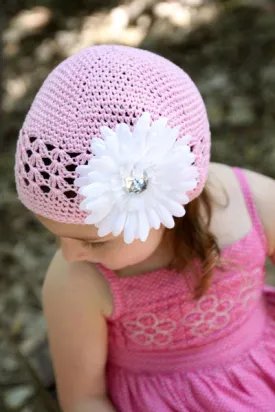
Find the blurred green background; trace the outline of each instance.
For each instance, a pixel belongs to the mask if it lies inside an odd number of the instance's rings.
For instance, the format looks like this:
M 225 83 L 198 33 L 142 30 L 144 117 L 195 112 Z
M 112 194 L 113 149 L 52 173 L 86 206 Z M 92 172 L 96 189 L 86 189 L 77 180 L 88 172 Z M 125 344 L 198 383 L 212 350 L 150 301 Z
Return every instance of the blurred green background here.
M 124 44 L 153 51 L 166 57 L 185 69 L 197 84 L 205 100 L 211 124 L 213 140 L 212 160 L 249 168 L 275 177 L 275 147 L 274 143 L 275 121 L 275 2 L 270 0 L 234 0 L 230 1 L 192 0 L 159 1 L 153 0 L 128 0 L 122 1 L 94 0 L 8 0 L 1 9 L 2 32 L 1 61 L 2 90 L 1 97 L 0 210 L 0 360 L 0 411 L 55 411 L 55 406 L 42 386 L 51 386 L 52 376 L 45 341 L 45 324 L 41 311 L 41 283 L 49 260 L 54 251 L 54 239 L 42 229 L 32 216 L 17 200 L 13 174 L 15 145 L 19 129 L 36 92 L 47 75 L 60 61 L 81 49 L 96 44 L 109 43 Z

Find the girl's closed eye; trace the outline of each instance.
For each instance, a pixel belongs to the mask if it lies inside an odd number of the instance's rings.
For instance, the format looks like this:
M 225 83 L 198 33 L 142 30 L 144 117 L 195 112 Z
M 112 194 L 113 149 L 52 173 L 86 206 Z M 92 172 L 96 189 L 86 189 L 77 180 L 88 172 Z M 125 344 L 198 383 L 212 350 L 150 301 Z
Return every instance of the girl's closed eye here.
M 94 248 L 99 248 L 104 246 L 108 243 L 107 241 L 99 242 L 90 242 L 88 241 L 84 243 L 84 247 L 91 248 L 96 249 Z

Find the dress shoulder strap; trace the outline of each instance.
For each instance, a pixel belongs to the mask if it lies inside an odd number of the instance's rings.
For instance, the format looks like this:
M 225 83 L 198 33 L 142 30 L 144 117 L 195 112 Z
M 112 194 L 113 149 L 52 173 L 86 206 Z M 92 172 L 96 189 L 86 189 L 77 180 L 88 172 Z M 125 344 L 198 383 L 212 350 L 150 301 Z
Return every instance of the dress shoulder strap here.
M 239 182 L 242 191 L 251 220 L 254 228 L 255 228 L 258 235 L 265 249 L 267 245 L 266 237 L 261 219 L 259 215 L 251 189 L 244 172 L 241 168 L 234 167 L 233 170 Z
M 101 264 L 97 264 L 97 266 L 100 271 L 108 282 L 111 292 L 113 300 L 114 309 L 112 314 L 108 318 L 108 320 L 114 320 L 120 317 L 123 311 L 123 300 L 122 298 L 120 284 L 119 279 L 114 272 L 106 268 L 102 265 Z

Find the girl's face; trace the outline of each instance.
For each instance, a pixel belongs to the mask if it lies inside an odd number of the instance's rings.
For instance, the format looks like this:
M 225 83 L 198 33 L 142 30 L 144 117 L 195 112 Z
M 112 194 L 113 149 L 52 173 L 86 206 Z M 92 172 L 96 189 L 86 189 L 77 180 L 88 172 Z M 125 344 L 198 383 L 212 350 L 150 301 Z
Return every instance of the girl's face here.
M 129 266 L 135 265 L 147 259 L 156 251 L 160 244 L 163 237 L 164 231 L 163 227 L 158 230 L 152 229 L 145 243 L 137 240 L 130 244 L 126 244 L 123 239 L 123 233 L 119 236 L 115 237 L 111 235 L 101 238 L 97 235 L 97 229 L 94 225 L 70 224 L 57 222 L 41 216 L 37 216 L 38 220 L 51 232 L 61 240 L 61 247 L 64 257 L 68 262 L 79 261 L 87 261 L 93 263 L 99 263 L 112 270 L 120 270 Z

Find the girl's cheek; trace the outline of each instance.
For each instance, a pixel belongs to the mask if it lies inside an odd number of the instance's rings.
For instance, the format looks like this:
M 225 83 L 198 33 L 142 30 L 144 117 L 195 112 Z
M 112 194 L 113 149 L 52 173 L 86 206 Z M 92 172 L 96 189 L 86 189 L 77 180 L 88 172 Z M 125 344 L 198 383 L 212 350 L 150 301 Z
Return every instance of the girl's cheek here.
M 131 266 L 141 262 L 142 261 L 147 257 L 140 253 L 140 251 L 133 249 L 129 250 L 126 245 L 125 249 L 121 249 L 119 252 L 110 254 L 111 255 L 106 256 L 105 261 L 105 266 L 108 266 L 109 269 L 114 270 L 119 270 L 129 266 Z
M 123 248 L 115 248 L 115 247 L 111 250 L 105 251 L 101 253 L 96 257 L 98 257 L 97 262 L 100 263 L 107 268 L 111 270 L 118 270 L 123 268 L 131 264 L 131 256 L 125 252 Z

